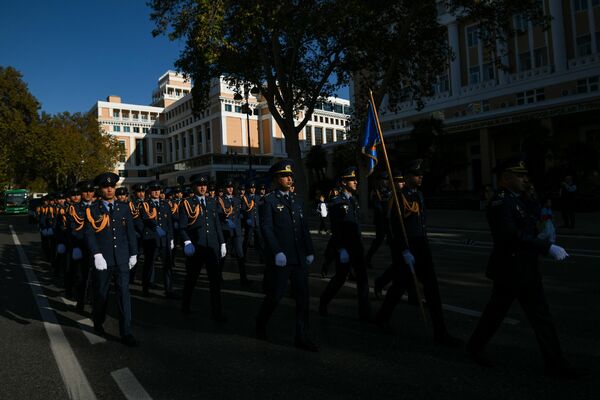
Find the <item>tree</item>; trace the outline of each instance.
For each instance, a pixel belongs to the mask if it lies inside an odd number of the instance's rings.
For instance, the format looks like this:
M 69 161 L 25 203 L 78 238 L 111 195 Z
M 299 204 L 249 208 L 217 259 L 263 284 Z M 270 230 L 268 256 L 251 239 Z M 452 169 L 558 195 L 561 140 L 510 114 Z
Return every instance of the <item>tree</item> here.
M 327 158 L 327 152 L 320 145 L 316 145 L 311 147 L 305 158 L 305 164 L 308 169 L 313 172 L 316 182 L 319 183 L 326 179 L 326 171 L 328 163 Z
M 29 160 L 23 156 L 36 139 L 34 133 L 39 119 L 38 112 L 40 105 L 34 96 L 30 93 L 26 84 L 22 79 L 22 75 L 15 69 L 10 67 L 0 67 L 0 141 L 2 145 L 0 149 L 0 183 L 13 185 L 21 181 L 30 169 Z

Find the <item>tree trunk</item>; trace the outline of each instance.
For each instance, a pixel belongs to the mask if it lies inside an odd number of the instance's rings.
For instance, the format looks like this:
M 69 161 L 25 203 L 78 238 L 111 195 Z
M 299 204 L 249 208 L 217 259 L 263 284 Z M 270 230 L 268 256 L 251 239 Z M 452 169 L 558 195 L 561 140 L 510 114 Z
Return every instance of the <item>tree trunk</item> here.
M 295 162 L 294 180 L 296 187 L 296 193 L 302 197 L 305 202 L 305 207 L 308 203 L 309 198 L 308 185 L 305 166 L 302 159 L 299 141 L 299 136 L 294 126 L 286 126 L 283 132 L 285 139 L 285 146 L 288 157 Z

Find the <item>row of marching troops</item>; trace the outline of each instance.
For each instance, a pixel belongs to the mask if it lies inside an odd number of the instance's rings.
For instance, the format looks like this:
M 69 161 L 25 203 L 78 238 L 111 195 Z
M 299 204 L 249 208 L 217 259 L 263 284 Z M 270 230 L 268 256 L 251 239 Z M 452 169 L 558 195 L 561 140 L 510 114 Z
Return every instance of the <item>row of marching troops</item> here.
M 249 185 L 243 195 L 234 195 L 234 182 L 227 182 L 222 196 L 215 194 L 206 177 L 194 174 L 190 180 L 192 193 L 188 194 L 174 190 L 162 197 L 159 182 L 134 187 L 134 199 L 128 202 L 128 194 L 116 186 L 119 177 L 112 173 L 101 174 L 92 181 L 81 182 L 67 206 L 58 198 L 57 206 L 45 201 L 39 214 L 40 229 L 47 254 L 55 247 L 52 263 L 56 267 L 67 256 L 76 266 L 75 293 L 78 311 L 84 308 L 86 274 L 92 270 L 94 330 L 103 335 L 109 282 L 114 276 L 120 313 L 119 324 L 123 343 L 132 346 L 138 344 L 131 333 L 130 279 L 134 277 L 140 246 L 144 249 L 142 291 L 147 294 L 152 280 L 153 264 L 158 256 L 162 259 L 166 297 L 175 297 L 172 288 L 173 251 L 177 241 L 181 244 L 185 258 L 186 274 L 182 298 L 182 312 L 191 313 L 192 294 L 201 270 L 205 268 L 208 276 L 212 318 L 218 322 L 226 321 L 221 304 L 222 262 L 230 250 L 236 255 L 242 285 L 248 284 L 245 266 L 246 247 L 252 238 L 265 266 L 263 280 L 264 299 L 256 316 L 256 337 L 267 341 L 267 324 L 290 285 L 296 304 L 295 346 L 306 351 L 318 351 L 318 345 L 311 340 L 308 333 L 309 295 L 308 272 L 316 257 L 302 198 L 293 192 L 294 163 L 288 159 L 270 166 L 271 192 L 257 195 L 255 186 Z M 444 318 L 441 299 L 427 234 L 425 202 L 420 188 L 424 173 L 421 159 L 407 164 L 404 171 L 382 181 L 377 205 L 382 219 L 387 222 L 383 231 L 390 248 L 392 264 L 375 282 L 375 292 L 383 297 L 383 288 L 389 285 L 381 306 L 375 314 L 371 311 L 367 269 L 376 248 L 365 258 L 357 197 L 358 181 L 356 168 L 350 167 L 339 176 L 339 189 L 327 202 L 332 232 L 328 253 L 335 259 L 335 273 L 320 296 L 319 315 L 328 318 L 328 308 L 352 271 L 355 278 L 359 319 L 389 331 L 392 313 L 404 294 L 412 287 L 419 295 L 422 287 L 436 344 L 452 348 L 461 348 L 463 341 L 449 334 Z M 486 275 L 494 282 L 492 295 L 467 346 L 468 353 L 477 364 L 486 367 L 494 365 L 485 354 L 485 347 L 499 327 L 514 300 L 519 301 L 536 334 L 549 375 L 571 378 L 587 374 L 587 369 L 571 367 L 563 356 L 545 297 L 538 258 L 545 254 L 556 260 L 564 260 L 569 254 L 561 247 L 538 238 L 533 206 L 522 196 L 527 182 L 527 171 L 523 162 L 515 157 L 497 166 L 499 189 L 490 201 L 487 213 L 494 244 Z M 379 237 L 375 246 L 379 246 L 384 239 Z M 94 201 L 94 188 L 100 192 Z

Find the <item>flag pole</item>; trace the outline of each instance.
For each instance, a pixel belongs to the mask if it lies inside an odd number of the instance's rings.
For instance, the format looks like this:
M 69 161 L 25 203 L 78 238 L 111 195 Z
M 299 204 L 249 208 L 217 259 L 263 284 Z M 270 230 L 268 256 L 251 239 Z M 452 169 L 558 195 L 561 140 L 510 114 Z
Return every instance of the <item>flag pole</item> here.
M 383 151 L 384 158 L 388 175 L 391 181 L 391 184 L 393 199 L 406 245 L 408 246 L 408 238 L 400 209 L 399 198 L 396 190 L 396 186 L 393 180 L 393 175 L 390 164 L 379 120 L 377 109 L 374 100 L 372 90 L 369 89 L 370 99 L 375 118 L 380 141 Z M 423 295 L 413 266 L 409 265 L 420 309 L 422 317 L 427 326 L 427 319 L 423 304 Z

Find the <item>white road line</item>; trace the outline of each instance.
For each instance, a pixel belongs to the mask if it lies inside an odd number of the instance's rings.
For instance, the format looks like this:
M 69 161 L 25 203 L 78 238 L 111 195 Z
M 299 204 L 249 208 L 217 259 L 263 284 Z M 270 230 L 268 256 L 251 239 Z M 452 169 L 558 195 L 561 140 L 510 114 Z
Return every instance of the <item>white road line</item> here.
M 31 290 L 40 312 L 41 317 L 46 331 L 50 341 L 50 346 L 60 372 L 63 381 L 70 399 L 94 400 L 96 397 L 82 368 L 68 341 L 65 336 L 61 326 L 58 322 L 54 310 L 51 308 L 47 299 L 43 293 L 36 275 L 22 247 L 19 239 L 12 225 L 9 225 L 13 240 L 17 249 L 22 268 L 30 285 Z
M 111 372 L 111 375 L 123 393 L 125 397 L 129 400 L 150 400 L 152 399 L 132 373 L 127 367 L 122 369 Z
M 106 339 L 100 336 L 99 336 L 92 332 L 93 324 L 92 319 L 86 318 L 78 321 L 80 328 L 86 337 L 92 345 L 106 342 Z

